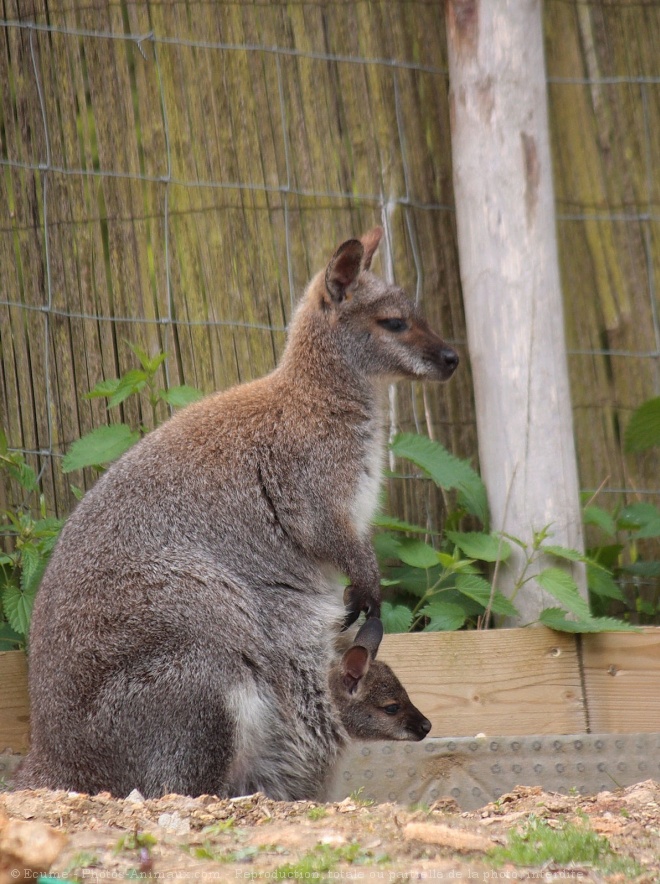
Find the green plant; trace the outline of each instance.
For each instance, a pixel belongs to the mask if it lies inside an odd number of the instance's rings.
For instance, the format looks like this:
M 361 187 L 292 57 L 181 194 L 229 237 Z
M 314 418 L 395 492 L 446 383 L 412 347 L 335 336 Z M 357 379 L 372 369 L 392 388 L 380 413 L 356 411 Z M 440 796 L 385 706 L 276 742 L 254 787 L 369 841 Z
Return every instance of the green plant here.
M 132 851 L 139 850 L 143 848 L 149 849 L 157 844 L 157 838 L 148 832 L 140 832 L 137 827 L 133 830 L 120 837 L 115 845 L 114 852 L 116 854 L 126 851 Z
M 589 500 L 583 510 L 584 523 L 597 541 L 587 549 L 588 558 L 598 567 L 587 565 L 587 578 L 592 608 L 596 614 L 615 612 L 619 616 L 634 617 L 638 622 L 652 624 L 660 621 L 660 561 L 655 557 L 653 544 L 660 536 L 660 508 L 650 503 L 637 503 L 616 508 L 613 514 Z
M 230 817 L 223 820 L 219 820 L 207 826 L 202 829 L 202 834 L 213 837 L 225 833 L 234 829 L 235 827 L 235 821 L 234 817 Z
M 518 866 L 529 866 L 536 867 L 549 862 L 559 866 L 576 865 L 587 865 L 608 873 L 616 873 L 634 876 L 641 874 L 642 870 L 632 859 L 616 856 L 607 838 L 594 832 L 583 822 L 578 823 L 566 822 L 552 826 L 545 820 L 532 816 L 521 829 L 510 832 L 507 846 L 495 848 L 490 857 L 497 865 L 510 862 Z
M 140 368 L 132 369 L 119 378 L 105 380 L 99 383 L 87 394 L 86 398 L 106 398 L 108 409 L 120 407 L 130 396 L 145 397 L 152 414 L 152 424 L 157 426 L 158 420 L 157 406 L 162 402 L 172 407 L 183 407 L 201 398 L 202 393 L 195 388 L 185 385 L 168 388 L 160 386 L 157 380 L 160 367 L 167 357 L 162 351 L 152 357 L 139 347 L 128 342 L 128 346 L 140 362 Z M 88 467 L 99 469 L 116 459 L 136 443 L 146 431 L 144 424 L 134 428 L 122 422 L 96 428 L 73 443 L 63 461 L 63 471 L 67 472 Z
M 99 865 L 100 861 L 97 854 L 86 850 L 82 850 L 73 855 L 67 864 L 62 874 L 67 877 L 80 872 L 85 869 L 89 869 Z M 62 880 L 58 878 L 52 880 Z M 40 878 L 40 884 L 42 880 Z
M 305 854 L 295 863 L 288 863 L 277 868 L 271 874 L 271 879 L 278 880 L 319 878 L 324 874 L 330 872 L 340 863 L 346 863 L 352 865 L 362 865 L 370 863 L 380 863 L 389 861 L 385 854 L 376 856 L 356 843 L 338 847 L 334 847 L 326 844 L 319 844 Z
M 551 525 L 534 532 L 531 544 L 509 534 L 490 531 L 485 487 L 478 475 L 467 462 L 454 457 L 440 444 L 422 436 L 403 434 L 395 438 L 391 447 L 395 455 L 409 461 L 444 490 L 454 492 L 455 504 L 448 511 L 444 533 L 440 536 L 420 527 L 386 516 L 378 516 L 374 523 L 378 529 L 374 542 L 384 576 L 383 582 L 384 600 L 382 614 L 386 631 L 435 631 L 487 627 L 492 614 L 504 617 L 516 617 L 515 598 L 522 587 L 533 580 L 558 602 L 557 606 L 544 609 L 539 619 L 542 624 L 561 631 L 580 632 L 631 629 L 630 624 L 605 616 L 595 617 L 580 594 L 569 569 L 572 563 L 583 562 L 590 571 L 592 594 L 596 596 L 611 591 L 606 564 L 552 542 Z M 505 597 L 496 587 L 498 569 L 511 556 L 513 544 L 522 552 L 523 564 L 510 597 Z
M 25 649 L 33 603 L 40 581 L 65 520 L 48 516 L 39 477 L 20 452 L 10 450 L 4 433 L 0 428 L 0 471 L 18 489 L 19 503 L 0 512 L 2 519 L 0 534 L 4 539 L 4 548 L 0 550 L 0 650 Z M 108 398 L 108 408 L 118 407 L 130 396 L 145 397 L 155 423 L 158 404 L 162 402 L 172 407 L 183 406 L 201 397 L 200 391 L 186 385 L 165 389 L 157 383 L 158 370 L 167 357 L 162 351 L 151 358 L 138 346 L 127 344 L 140 362 L 140 368 L 129 371 L 120 378 L 100 382 L 87 394 L 87 398 Z M 64 473 L 90 466 L 100 469 L 121 455 L 143 435 L 146 429 L 143 425 L 134 429 L 123 422 L 98 428 L 73 443 L 62 463 Z
M 363 807 L 367 807 L 371 806 L 375 803 L 373 799 L 370 799 L 362 797 L 362 793 L 364 792 L 364 786 L 360 786 L 360 787 L 354 790 L 350 794 L 350 798 L 354 803 Z
M 17 505 L 2 511 L 2 525 L 0 531 L 4 539 L 4 550 L 0 551 L 0 651 L 24 648 L 29 625 L 31 611 L 38 586 L 64 521 L 47 515 L 44 495 L 40 491 L 40 479 L 21 453 L 9 450 L 5 433 L 0 428 L 0 469 L 17 484 L 22 499 Z

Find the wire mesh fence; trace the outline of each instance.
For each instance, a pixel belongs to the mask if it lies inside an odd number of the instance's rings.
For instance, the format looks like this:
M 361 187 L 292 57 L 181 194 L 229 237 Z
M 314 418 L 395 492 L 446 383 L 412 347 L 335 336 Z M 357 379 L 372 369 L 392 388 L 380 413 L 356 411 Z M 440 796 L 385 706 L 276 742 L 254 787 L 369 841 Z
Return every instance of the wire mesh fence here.
M 209 392 L 261 374 L 275 366 L 294 303 L 312 272 L 323 266 L 338 243 L 380 222 L 387 232 L 378 270 L 408 288 L 434 324 L 463 354 L 461 375 L 440 391 L 403 383 L 391 392 L 390 431 L 417 429 L 439 438 L 455 453 L 476 459 L 476 429 L 458 267 L 451 181 L 450 110 L 442 2 L 211 3 L 144 0 L 90 3 L 4 0 L 0 25 L 0 420 L 12 446 L 26 452 L 40 471 L 48 507 L 63 516 L 72 508 L 71 478 L 60 470 L 60 459 L 72 441 L 99 424 L 119 419 L 148 427 L 165 417 L 166 407 L 127 402 L 115 411 L 82 396 L 100 380 L 119 376 L 135 366 L 127 340 L 152 353 L 164 350 L 163 384 L 189 383 Z M 544 13 L 559 236 L 576 436 L 582 487 L 619 500 L 660 499 L 658 454 L 624 455 L 621 433 L 634 407 L 660 392 L 659 246 L 660 196 L 660 11 L 656 5 L 548 0 Z M 390 492 L 399 515 L 435 523 L 442 504 L 433 488 L 398 481 Z M 94 477 L 73 476 L 80 485 Z

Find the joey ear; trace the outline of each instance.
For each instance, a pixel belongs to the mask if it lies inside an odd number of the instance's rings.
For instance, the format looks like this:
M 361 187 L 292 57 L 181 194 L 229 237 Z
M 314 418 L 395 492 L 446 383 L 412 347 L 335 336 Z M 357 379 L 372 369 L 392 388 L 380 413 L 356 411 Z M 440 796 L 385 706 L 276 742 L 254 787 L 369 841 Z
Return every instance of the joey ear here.
M 363 235 L 360 240 L 364 248 L 364 254 L 362 262 L 362 270 L 369 270 L 373 257 L 384 234 L 384 229 L 378 225 Z
M 325 277 L 325 283 L 327 291 L 332 301 L 336 304 L 342 303 L 346 299 L 347 290 L 356 280 L 360 272 L 365 249 L 361 241 L 353 239 L 345 242 L 338 248 L 327 266 Z
M 357 689 L 359 682 L 366 674 L 368 670 L 370 661 L 370 655 L 367 649 L 361 646 L 354 645 L 344 653 L 341 664 L 342 670 L 342 680 L 349 694 L 353 694 Z
M 353 642 L 353 646 L 360 646 L 368 650 L 371 657 L 375 658 L 384 634 L 384 630 L 382 622 L 379 618 L 374 617 L 366 620 L 357 633 Z

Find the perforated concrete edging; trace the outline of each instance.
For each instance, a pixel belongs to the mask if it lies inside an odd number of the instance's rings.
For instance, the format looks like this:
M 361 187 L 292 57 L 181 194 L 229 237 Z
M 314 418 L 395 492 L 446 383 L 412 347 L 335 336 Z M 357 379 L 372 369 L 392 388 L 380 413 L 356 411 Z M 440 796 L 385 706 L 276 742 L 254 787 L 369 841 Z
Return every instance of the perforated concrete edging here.
M 441 797 L 452 797 L 463 810 L 476 809 L 519 786 L 539 786 L 545 790 L 567 793 L 573 790 L 586 795 L 630 785 L 648 779 L 660 779 L 660 733 L 590 735 L 589 734 L 456 738 L 428 738 L 421 743 L 403 743 L 381 742 L 355 744 L 348 750 L 337 769 L 328 796 L 328 800 L 340 800 L 349 795 L 359 793 L 361 799 L 379 802 L 393 801 L 407 805 L 419 803 L 429 805 Z
M 660 780 L 660 733 L 591 735 L 587 734 L 459 738 L 428 738 L 421 743 L 401 743 L 389 742 L 355 743 L 348 749 L 337 768 L 326 801 L 338 801 L 358 793 L 361 800 L 429 805 L 443 797 L 453 797 L 462 810 L 475 810 L 519 786 L 540 786 L 543 790 L 564 793 L 573 791 L 586 795 L 628 786 L 647 779 Z M 21 756 L 16 754 L 0 754 L 0 777 L 9 782 Z

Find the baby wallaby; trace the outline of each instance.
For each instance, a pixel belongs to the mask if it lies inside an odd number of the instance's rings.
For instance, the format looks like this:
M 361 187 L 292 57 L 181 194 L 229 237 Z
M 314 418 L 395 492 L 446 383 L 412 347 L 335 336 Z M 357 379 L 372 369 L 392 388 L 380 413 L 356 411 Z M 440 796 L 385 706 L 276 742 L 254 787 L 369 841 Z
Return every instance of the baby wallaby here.
M 362 740 L 384 740 L 419 741 L 425 738 L 431 729 L 431 723 L 411 702 L 407 692 L 391 668 L 386 664 L 375 659 L 383 634 L 383 626 L 378 618 L 367 619 L 356 635 L 351 645 L 331 668 L 329 677 L 331 693 L 345 729 L 351 738 Z
M 458 356 L 428 325 L 400 288 L 374 275 L 369 268 L 383 231 L 377 227 L 362 237 L 344 242 L 310 283 L 295 313 L 282 359 L 270 375 L 210 396 L 177 413 L 113 464 L 78 505 L 60 535 L 35 600 L 30 638 L 31 749 L 15 781 L 17 788 L 46 787 L 125 796 L 136 787 L 146 798 L 166 793 L 236 795 L 259 790 L 279 800 L 314 797 L 342 742 L 343 727 L 327 685 L 335 634 L 345 615 L 339 572 L 348 576 L 348 618 L 379 615 L 379 573 L 370 538 L 370 524 L 377 501 L 384 450 L 384 412 L 387 384 L 399 378 L 447 381 L 458 365 Z

